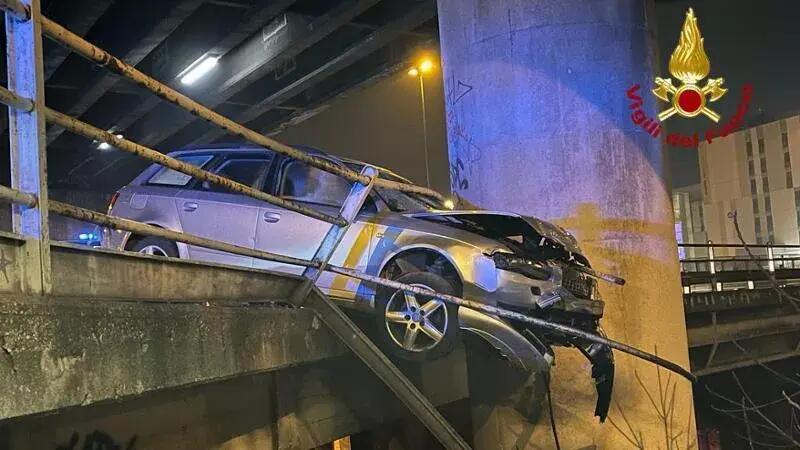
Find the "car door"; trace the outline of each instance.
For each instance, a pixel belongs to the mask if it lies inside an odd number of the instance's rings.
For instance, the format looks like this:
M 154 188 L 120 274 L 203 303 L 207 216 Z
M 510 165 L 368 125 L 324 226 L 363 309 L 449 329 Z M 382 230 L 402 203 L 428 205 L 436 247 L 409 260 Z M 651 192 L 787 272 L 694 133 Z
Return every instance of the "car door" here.
M 192 189 L 186 189 L 176 197 L 176 206 L 184 232 L 252 249 L 255 244 L 256 223 L 261 202 L 248 196 L 232 192 L 221 186 L 214 184 L 197 182 Z M 223 156 L 212 172 L 251 187 L 260 189 L 272 160 L 272 154 L 265 153 L 233 154 Z M 252 258 L 197 246 L 188 246 L 189 258 L 204 261 L 250 267 L 254 264 Z
M 331 226 L 329 223 L 269 204 L 261 205 L 256 233 L 256 249 L 306 259 L 311 259 Z M 273 192 L 282 198 L 296 202 L 314 209 L 334 216 L 338 215 L 340 207 L 350 191 L 351 183 L 343 178 L 307 165 L 303 161 L 284 159 L 274 173 Z M 356 221 L 351 225 L 331 259 L 331 263 L 363 270 L 368 262 L 372 227 L 366 221 L 373 212 L 374 204 L 371 199 L 365 205 Z M 359 283 L 340 280 L 332 274 L 323 273 L 318 282 L 320 288 L 338 297 L 353 298 Z M 255 267 L 299 274 L 303 271 L 303 267 L 268 261 L 255 260 Z

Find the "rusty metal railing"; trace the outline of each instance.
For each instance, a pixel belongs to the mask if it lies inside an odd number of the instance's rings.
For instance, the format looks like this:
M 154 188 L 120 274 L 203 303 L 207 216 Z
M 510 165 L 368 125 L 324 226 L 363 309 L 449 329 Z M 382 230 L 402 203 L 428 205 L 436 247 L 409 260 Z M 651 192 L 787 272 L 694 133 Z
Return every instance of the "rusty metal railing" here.
M 322 269 L 338 274 L 392 288 L 411 291 L 501 317 L 528 323 L 543 328 L 562 332 L 606 345 L 665 367 L 693 380 L 689 372 L 671 362 L 615 341 L 570 327 L 526 316 L 522 314 L 457 297 L 423 289 L 342 267 L 327 265 L 317 259 L 307 260 L 261 251 L 151 226 L 143 223 L 99 213 L 52 200 L 51 210 L 55 213 L 105 226 L 149 235 L 256 258 Z M 146 88 L 160 97 L 201 117 L 213 124 L 272 150 L 363 185 L 371 183 L 377 186 L 439 198 L 441 194 L 429 189 L 409 184 L 394 182 L 364 175 L 280 143 L 247 128 L 213 111 L 184 95 L 150 77 L 44 16 L 40 16 L 42 32 L 59 43 L 92 61 Z M 230 180 L 166 156 L 154 150 L 92 126 L 77 119 L 43 106 L 43 111 L 49 120 L 79 134 L 111 144 L 120 148 L 199 179 L 219 184 L 242 194 L 284 207 L 285 200 L 236 184 Z M 30 110 L 31 101 L 0 87 L 0 103 Z M 20 0 L 0 0 L 0 7 L 23 21 L 31 17 L 27 7 L 18 5 Z M 25 193 L 2 190 L 0 198 L 10 201 Z M 302 206 L 296 211 L 314 218 L 318 213 Z M 327 217 L 328 222 L 338 225 L 346 221 Z
M 56 201 L 50 200 L 50 212 L 108 227 L 167 239 L 188 244 L 255 258 L 314 268 L 323 268 L 327 271 L 394 289 L 402 290 L 436 298 L 449 303 L 483 312 L 492 315 L 529 324 L 539 328 L 560 332 L 594 342 L 607 345 L 615 349 L 647 361 L 660 365 L 693 381 L 694 377 L 691 373 L 676 364 L 623 343 L 564 325 L 550 322 L 505 309 L 447 294 L 440 293 L 430 290 L 371 275 L 348 268 L 329 264 L 324 265 L 317 261 L 291 257 L 258 250 L 200 237 L 185 233 L 173 231 L 131 220 L 112 216 Z M 11 201 L 21 195 L 26 195 L 7 188 L 0 191 L 0 199 Z

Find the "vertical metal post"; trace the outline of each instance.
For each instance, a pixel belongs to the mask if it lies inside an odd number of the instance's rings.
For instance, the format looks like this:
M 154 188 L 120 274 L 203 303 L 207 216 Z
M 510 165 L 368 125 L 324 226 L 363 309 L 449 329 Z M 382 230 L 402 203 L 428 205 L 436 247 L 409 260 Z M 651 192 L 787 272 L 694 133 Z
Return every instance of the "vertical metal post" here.
M 44 294 L 51 292 L 51 279 L 47 199 L 45 116 L 43 111 L 44 99 L 42 44 L 40 21 L 40 0 L 19 0 L 28 10 L 28 19 L 21 19 L 6 13 L 8 85 L 11 91 L 34 102 L 34 109 L 29 112 L 9 108 L 11 183 L 14 188 L 34 195 L 39 199 L 36 207 L 14 205 L 12 212 L 13 231 L 26 237 L 22 277 L 24 289 L 29 292 Z
M 709 271 L 711 275 L 711 291 L 718 291 L 718 284 L 716 281 L 716 271 L 713 242 L 710 240 L 707 241 L 708 247 Z
M 430 188 L 431 186 L 430 180 L 429 161 L 427 126 L 426 106 L 425 99 L 424 78 L 421 71 L 419 75 L 420 89 L 423 132 L 424 148 L 424 152 L 426 175 L 426 187 Z
M 366 166 L 362 169 L 361 174 L 370 178 L 370 182 L 366 185 L 356 182 L 354 182 L 348 195 L 340 209 L 340 215 L 348 224 L 344 226 L 332 225 L 317 250 L 312 260 L 321 263 L 320 268 L 312 267 L 307 267 L 302 274 L 313 282 L 315 282 L 323 271 L 345 234 L 350 225 L 357 215 L 369 195 L 378 172 L 374 167 Z
M 768 271 L 771 273 L 775 273 L 774 252 L 772 246 L 768 246 L 767 249 L 768 267 Z

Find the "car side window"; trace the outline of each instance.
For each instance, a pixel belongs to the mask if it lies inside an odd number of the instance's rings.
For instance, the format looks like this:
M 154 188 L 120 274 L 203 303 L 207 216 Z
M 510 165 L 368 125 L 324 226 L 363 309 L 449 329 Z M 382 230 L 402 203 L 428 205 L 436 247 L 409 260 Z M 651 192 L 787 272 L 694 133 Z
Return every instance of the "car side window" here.
M 162 167 L 148 180 L 147 184 L 158 185 L 181 187 L 188 185 L 192 178 L 191 176 L 174 170 L 167 167 Z M 202 168 L 215 156 L 211 155 L 188 155 L 176 157 L 177 160 Z
M 352 184 L 344 178 L 307 165 L 303 161 L 291 160 L 285 165 L 279 186 L 279 193 L 281 197 L 290 200 L 329 206 L 340 207 L 349 193 Z
M 240 183 L 250 187 L 255 187 L 256 183 L 269 166 L 270 160 L 266 159 L 231 159 L 222 163 L 215 171 L 216 174 Z M 209 183 L 207 189 L 213 192 L 232 192 L 228 189 L 218 184 Z

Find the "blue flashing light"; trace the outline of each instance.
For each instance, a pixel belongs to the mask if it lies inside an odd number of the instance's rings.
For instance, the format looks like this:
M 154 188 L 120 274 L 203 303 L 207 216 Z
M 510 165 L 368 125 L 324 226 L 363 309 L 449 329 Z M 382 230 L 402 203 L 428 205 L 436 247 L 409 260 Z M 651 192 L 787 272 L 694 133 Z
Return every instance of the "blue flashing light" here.
M 78 236 L 80 240 L 88 240 L 88 241 L 97 239 L 96 238 L 96 235 L 93 233 L 82 233 Z

